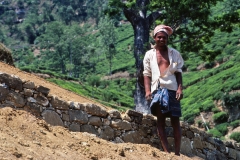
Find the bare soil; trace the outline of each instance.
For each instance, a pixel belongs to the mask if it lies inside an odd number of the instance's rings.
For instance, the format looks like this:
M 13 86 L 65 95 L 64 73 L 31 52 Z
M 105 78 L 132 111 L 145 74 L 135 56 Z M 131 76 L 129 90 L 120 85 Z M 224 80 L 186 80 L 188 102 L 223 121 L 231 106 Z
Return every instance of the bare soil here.
M 36 117 L 27 111 L 14 109 L 9 107 L 0 108 L 0 160 L 13 160 L 17 159 L 40 160 L 69 160 L 112 160 L 155 160 L 159 159 L 166 160 L 177 160 L 182 159 L 186 160 L 195 159 L 199 159 L 196 157 L 188 157 L 183 155 L 179 156 L 176 156 L 172 153 L 168 154 L 163 152 L 158 149 L 146 144 L 137 144 L 125 143 L 117 144 L 98 138 L 91 134 L 79 132 L 70 132 L 67 128 L 56 126 L 51 126 L 43 120 Z M 56 85 L 51 83 L 32 74 L 27 73 L 15 68 L 0 62 L 0 72 L 16 75 L 22 79 L 32 81 L 37 85 L 41 85 L 50 88 L 50 93 L 58 96 L 65 100 L 69 100 L 84 103 L 97 103 L 92 100 L 61 88 Z

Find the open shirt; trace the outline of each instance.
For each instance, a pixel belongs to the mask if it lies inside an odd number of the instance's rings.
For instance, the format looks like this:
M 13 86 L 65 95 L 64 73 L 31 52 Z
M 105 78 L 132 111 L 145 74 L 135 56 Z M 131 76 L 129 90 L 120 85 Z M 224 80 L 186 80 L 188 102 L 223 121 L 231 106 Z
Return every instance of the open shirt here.
M 173 73 L 178 72 L 182 72 L 182 67 L 184 63 L 184 61 L 180 53 L 176 50 L 172 48 L 168 48 L 168 56 L 170 63 L 170 64 L 166 70 L 165 69 L 164 73 L 160 73 L 159 67 L 157 61 L 156 49 L 155 48 L 146 52 L 143 62 L 144 68 L 143 75 L 146 76 L 151 77 L 151 92 L 152 92 L 157 89 L 158 85 L 158 82 L 160 82 L 160 87 L 163 88 L 167 88 L 167 89 L 176 91 L 178 88 L 178 86 L 175 74 Z

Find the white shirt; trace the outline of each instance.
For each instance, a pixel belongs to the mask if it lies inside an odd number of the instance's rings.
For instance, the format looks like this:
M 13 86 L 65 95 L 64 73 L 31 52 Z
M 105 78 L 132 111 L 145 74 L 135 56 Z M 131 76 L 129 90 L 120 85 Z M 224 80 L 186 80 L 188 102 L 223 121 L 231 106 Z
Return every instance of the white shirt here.
M 143 75 L 146 76 L 151 77 L 151 92 L 152 92 L 157 89 L 158 83 L 160 80 L 160 86 L 167 89 L 176 91 L 178 89 L 178 85 L 176 79 L 175 72 L 182 72 L 182 67 L 184 63 L 184 61 L 180 53 L 176 50 L 172 48 L 168 48 L 168 56 L 170 63 L 170 64 L 164 73 L 160 73 L 159 67 L 157 61 L 156 49 L 155 48 L 146 52 L 143 62 L 144 68 Z

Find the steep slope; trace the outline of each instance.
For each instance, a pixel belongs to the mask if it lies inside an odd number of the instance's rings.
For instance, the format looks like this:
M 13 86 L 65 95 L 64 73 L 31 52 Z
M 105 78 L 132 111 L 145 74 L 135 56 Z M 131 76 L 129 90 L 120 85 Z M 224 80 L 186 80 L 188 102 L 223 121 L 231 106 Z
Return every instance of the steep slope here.
M 35 117 L 35 116 L 28 112 L 21 110 L 14 109 L 9 107 L 0 108 L 0 157 L 4 159 L 57 159 L 59 160 L 64 159 L 92 159 L 96 160 L 98 159 L 105 160 L 109 159 L 128 160 L 143 160 L 147 159 L 151 160 L 162 159 L 191 159 L 183 155 L 180 157 L 162 152 L 158 149 L 144 144 L 134 144 L 126 143 L 116 144 L 98 138 L 91 134 L 78 132 L 71 132 L 62 127 L 56 126 L 51 126 L 44 121 Z M 50 94 L 55 94 L 65 100 L 72 100 L 82 102 L 80 103 L 87 102 L 94 103 L 94 101 L 65 90 L 38 77 L 22 71 L 0 62 L 0 72 L 3 72 L 14 75 L 26 80 L 32 81 L 37 85 L 42 85 L 50 89 Z M 195 159 L 199 159 L 196 156 Z
M 20 69 L 10 66 L 4 63 L 0 62 L 0 72 L 2 72 L 14 75 L 19 77 L 20 78 L 25 80 L 26 81 L 32 81 L 34 82 L 36 86 L 41 85 L 46 87 L 50 89 L 50 94 L 55 95 L 66 100 L 67 101 L 73 101 L 85 103 L 90 102 L 96 104 L 94 103 L 97 103 L 90 99 L 76 94 L 70 91 L 64 89 L 60 87 L 53 83 L 47 81 L 33 74 L 28 73 L 20 70 Z

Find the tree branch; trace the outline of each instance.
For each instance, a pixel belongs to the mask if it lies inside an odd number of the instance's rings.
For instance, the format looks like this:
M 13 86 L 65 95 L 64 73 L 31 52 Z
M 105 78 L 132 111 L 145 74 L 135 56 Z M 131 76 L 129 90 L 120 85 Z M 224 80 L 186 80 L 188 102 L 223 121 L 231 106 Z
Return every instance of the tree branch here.
M 128 9 L 124 8 L 123 11 L 124 14 L 128 21 L 131 22 L 132 25 L 134 25 L 134 23 L 136 20 L 138 16 L 136 15 L 132 9 Z
M 155 11 L 157 12 L 153 12 L 147 17 L 147 21 L 148 21 L 150 26 L 154 23 L 157 18 L 159 18 L 162 12 L 160 11 Z

